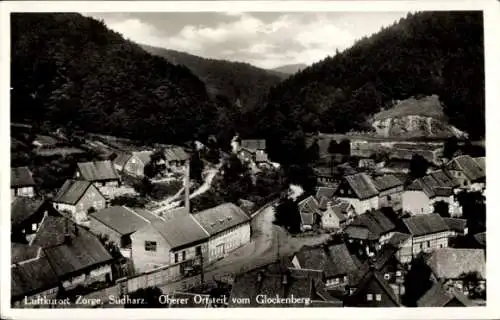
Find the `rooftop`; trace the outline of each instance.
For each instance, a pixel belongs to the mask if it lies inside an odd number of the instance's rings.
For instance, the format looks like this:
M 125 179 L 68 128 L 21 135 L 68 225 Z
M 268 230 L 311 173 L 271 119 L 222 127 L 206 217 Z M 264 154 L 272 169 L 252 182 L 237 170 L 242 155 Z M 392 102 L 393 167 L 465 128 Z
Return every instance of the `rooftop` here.
M 241 147 L 246 149 L 253 150 L 265 150 L 266 148 L 266 140 L 262 139 L 242 139 L 241 142 Z
M 215 207 L 195 213 L 193 216 L 196 220 L 202 227 L 205 230 L 212 236 L 218 233 L 236 226 L 249 221 L 251 219 L 244 212 L 241 208 L 231 203 L 225 203 Z
M 22 223 L 28 219 L 39 210 L 45 202 L 43 199 L 37 199 L 21 197 L 16 197 L 11 205 L 11 224 L 14 226 Z
M 118 233 L 122 235 L 130 234 L 140 229 L 152 221 L 148 219 L 142 215 L 127 207 L 123 206 L 113 206 L 98 211 L 90 214 L 90 217 L 100 222 Z
M 11 168 L 11 188 L 27 187 L 31 186 L 35 186 L 35 182 L 33 178 L 32 174 L 29 168 L 27 167 L 13 167 L 15 168 Z
M 350 225 L 346 228 L 346 232 L 349 234 L 348 230 L 352 227 L 365 227 L 368 231 L 367 236 L 369 240 L 375 240 L 380 238 L 384 234 L 394 230 L 396 227 L 395 223 L 383 212 L 379 210 L 375 210 L 373 211 L 369 211 L 363 214 L 356 216 Z M 352 230 L 357 229 L 355 228 L 351 228 Z
M 56 195 L 53 199 L 53 202 L 60 203 L 64 203 L 72 205 L 76 204 L 81 198 L 92 184 L 91 182 L 82 180 L 76 180 L 71 179 L 67 180 L 59 190 Z
M 175 146 L 177 147 L 170 147 L 165 149 L 164 152 L 166 159 L 167 163 L 169 161 L 184 161 L 188 159 L 189 157 L 187 153 L 185 152 L 183 148 L 179 147 Z
M 114 167 L 112 162 L 108 160 L 104 161 L 99 161 L 78 163 L 78 168 L 80 172 L 83 179 L 91 182 L 98 181 L 119 180 L 120 178 Z
M 464 273 L 477 272 L 482 279 L 486 279 L 486 263 L 483 249 L 442 248 L 440 249 L 436 249 L 427 260 L 427 263 L 434 273 L 439 279 L 459 279 Z
M 479 179 L 484 178 L 486 174 L 478 162 L 474 161 L 472 157 L 468 155 L 463 155 L 456 157 L 450 161 L 447 165 L 447 167 L 455 167 L 463 172 L 471 181 L 475 181 Z
M 152 225 L 162 236 L 169 245 L 174 249 L 209 238 L 209 234 L 204 229 L 194 218 L 192 215 L 182 215 L 167 221 L 162 220 L 153 222 Z
M 358 174 L 347 176 L 345 176 L 345 179 L 349 185 L 353 190 L 359 199 L 365 199 L 370 198 L 375 196 L 379 193 L 371 177 L 364 173 L 358 173 Z
M 390 174 L 386 174 L 388 175 L 385 175 L 374 178 L 375 185 L 377 189 L 379 192 L 391 189 L 397 187 L 402 186 L 403 182 L 399 180 L 396 176 Z
M 470 300 L 464 295 L 458 291 L 451 288 L 447 290 L 439 283 L 434 283 L 434 285 L 418 300 L 417 305 L 419 307 L 444 307 L 454 299 L 456 299 L 465 306 L 474 306 L 471 300 Z
M 418 215 L 403 219 L 403 222 L 409 231 L 413 236 L 421 236 L 441 232 L 449 230 L 448 226 L 441 216 L 437 214 L 429 214 L 425 215 Z

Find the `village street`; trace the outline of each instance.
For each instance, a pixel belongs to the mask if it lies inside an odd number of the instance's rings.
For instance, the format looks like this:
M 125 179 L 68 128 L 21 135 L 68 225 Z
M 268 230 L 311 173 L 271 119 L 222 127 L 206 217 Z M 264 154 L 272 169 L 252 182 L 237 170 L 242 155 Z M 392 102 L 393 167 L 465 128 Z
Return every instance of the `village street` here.
M 205 267 L 205 281 L 230 279 L 236 274 L 270 263 L 278 258 L 278 256 L 287 256 L 298 250 L 305 245 L 314 245 L 324 242 L 329 236 L 324 234 L 307 237 L 292 237 L 282 228 L 273 224 L 274 214 L 273 206 L 270 205 L 257 212 L 252 219 L 252 237 L 251 242 L 230 253 L 224 258 Z M 184 288 L 200 281 L 200 275 L 183 279 L 160 287 L 164 293 L 180 290 Z

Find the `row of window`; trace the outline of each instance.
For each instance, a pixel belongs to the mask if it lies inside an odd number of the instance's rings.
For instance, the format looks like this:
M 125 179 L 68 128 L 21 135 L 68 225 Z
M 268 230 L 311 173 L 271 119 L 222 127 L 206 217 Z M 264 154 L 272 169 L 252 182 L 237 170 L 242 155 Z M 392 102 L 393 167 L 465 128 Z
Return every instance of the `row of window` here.
M 368 293 L 366 298 L 368 302 L 369 301 L 373 301 L 375 295 L 375 300 L 377 301 L 381 301 L 382 296 L 380 295 L 382 294 L 376 294 L 374 295 L 370 293 Z

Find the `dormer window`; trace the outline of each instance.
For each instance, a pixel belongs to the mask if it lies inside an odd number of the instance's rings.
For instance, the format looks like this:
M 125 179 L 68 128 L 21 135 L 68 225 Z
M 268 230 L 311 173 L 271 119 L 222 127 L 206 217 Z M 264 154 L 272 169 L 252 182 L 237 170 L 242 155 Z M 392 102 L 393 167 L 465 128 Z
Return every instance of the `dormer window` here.
M 369 301 L 373 301 L 373 295 L 371 294 L 367 294 L 366 298 L 368 302 Z

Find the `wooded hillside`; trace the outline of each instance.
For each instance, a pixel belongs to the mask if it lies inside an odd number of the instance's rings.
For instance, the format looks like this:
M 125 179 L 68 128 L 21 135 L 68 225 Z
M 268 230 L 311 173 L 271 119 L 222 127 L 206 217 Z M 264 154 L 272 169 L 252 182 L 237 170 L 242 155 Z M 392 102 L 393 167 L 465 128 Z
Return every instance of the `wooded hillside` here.
M 263 100 L 271 87 L 277 85 L 286 75 L 277 71 L 261 69 L 246 63 L 204 58 L 183 52 L 145 45 L 141 45 L 143 49 L 153 54 L 164 58 L 174 64 L 183 65 L 187 67 L 202 80 L 206 83 L 208 91 L 214 95 L 221 95 L 227 98 L 230 103 L 237 104 L 242 111 L 251 110 L 258 104 L 264 102 Z
M 361 39 L 352 47 L 313 65 L 290 77 L 269 92 L 268 103 L 247 117 L 253 121 L 246 127 L 249 133 L 268 138 L 272 156 L 277 160 L 293 159 L 301 147 L 296 144 L 303 139 L 304 133 L 318 130 L 329 133 L 342 133 L 354 130 L 361 131 L 369 127 L 367 119 L 382 109 L 392 106 L 395 100 L 435 94 L 439 96 L 444 105 L 444 111 L 451 124 L 469 133 L 472 138 L 484 136 L 484 72 L 483 21 L 482 12 L 426 12 L 410 14 L 404 19 L 368 38 Z
M 223 122 L 227 117 L 226 112 L 209 98 L 204 84 L 188 68 L 171 64 L 159 57 L 151 55 L 134 43 L 124 40 L 122 36 L 110 30 L 101 22 L 78 14 L 56 13 L 11 14 L 12 29 L 11 111 L 12 121 L 30 120 L 37 125 L 48 121 L 56 125 L 93 132 L 107 133 L 142 140 L 154 140 L 158 142 L 179 142 L 225 130 L 232 123 Z

